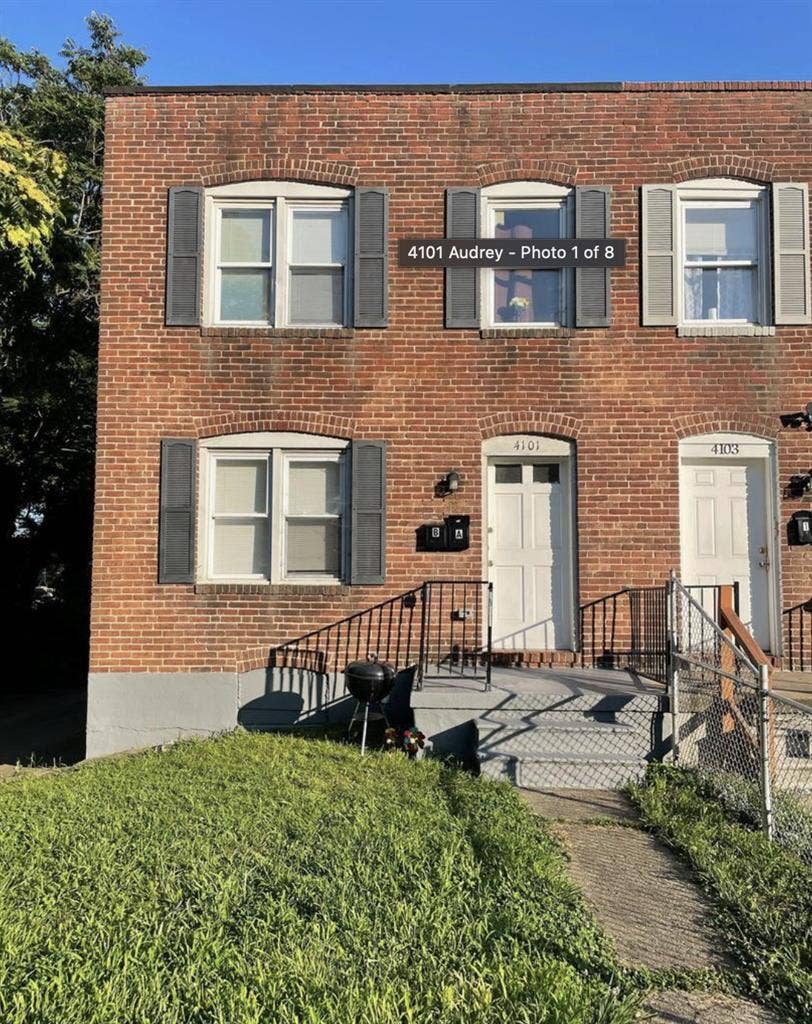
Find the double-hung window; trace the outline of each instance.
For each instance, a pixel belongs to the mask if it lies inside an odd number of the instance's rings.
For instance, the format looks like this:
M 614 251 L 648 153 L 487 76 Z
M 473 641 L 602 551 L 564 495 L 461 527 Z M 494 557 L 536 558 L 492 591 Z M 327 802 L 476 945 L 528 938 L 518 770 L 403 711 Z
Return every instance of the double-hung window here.
M 207 195 L 207 250 L 206 299 L 207 323 L 224 326 L 341 327 L 350 323 L 351 265 L 350 195 L 347 189 L 280 182 L 260 182 L 224 187 Z
M 207 450 L 203 469 L 207 526 L 203 540 L 203 577 L 215 581 L 338 582 L 345 576 L 345 506 L 347 485 L 344 450 L 287 450 L 281 447 L 268 450 Z
M 719 320 L 732 324 L 756 324 L 762 322 L 763 272 L 763 250 L 761 204 L 757 198 L 744 198 L 736 200 L 684 199 L 681 205 L 682 253 L 683 267 L 683 322 L 687 325 Z
M 571 189 L 529 182 L 500 184 L 482 190 L 483 236 L 516 243 L 516 248 L 535 239 L 557 239 L 572 235 L 572 212 Z M 488 269 L 483 272 L 484 322 L 489 326 L 557 327 L 567 322 L 571 274 L 564 270 L 534 269 Z

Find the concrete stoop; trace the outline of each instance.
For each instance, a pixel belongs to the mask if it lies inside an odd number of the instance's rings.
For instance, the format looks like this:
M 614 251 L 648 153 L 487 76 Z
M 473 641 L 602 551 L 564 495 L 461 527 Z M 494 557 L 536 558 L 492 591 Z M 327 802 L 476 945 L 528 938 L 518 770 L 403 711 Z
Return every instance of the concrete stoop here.
M 579 712 L 573 709 L 562 712 L 548 710 L 529 715 L 513 715 L 509 712 L 494 712 L 476 720 L 477 754 L 481 775 L 513 782 L 524 789 L 614 789 L 641 778 L 652 755 L 651 717 L 654 712 L 647 706 L 643 711 L 619 712 L 624 720 L 618 721 L 613 713 L 605 711 L 595 712 L 588 706 Z
M 427 736 L 435 753 L 452 752 L 479 765 L 481 775 L 510 782 L 528 790 L 571 789 L 619 789 L 630 781 L 640 779 L 650 761 L 662 759 L 670 747 L 667 700 L 659 693 L 623 692 L 578 692 L 568 691 L 512 692 L 502 688 L 500 692 L 420 694 L 414 707 L 415 723 Z

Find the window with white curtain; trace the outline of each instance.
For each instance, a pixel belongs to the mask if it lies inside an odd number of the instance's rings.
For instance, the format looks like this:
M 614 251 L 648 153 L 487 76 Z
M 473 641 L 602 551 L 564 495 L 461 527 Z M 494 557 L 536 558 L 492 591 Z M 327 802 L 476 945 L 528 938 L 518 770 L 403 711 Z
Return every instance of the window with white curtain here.
M 682 265 L 682 286 L 681 320 L 686 325 L 714 322 L 733 324 L 761 324 L 767 322 L 767 273 L 768 267 L 766 194 L 762 188 L 741 182 L 692 182 L 680 189 L 680 214 L 678 226 Z
M 344 574 L 345 470 L 342 450 L 325 451 L 272 449 L 263 452 L 230 450 L 204 452 L 206 523 L 203 578 L 215 580 L 290 582 L 339 582 Z
M 287 182 L 255 182 L 223 187 L 207 192 L 206 322 L 216 325 L 341 327 L 349 323 L 351 250 L 349 189 Z

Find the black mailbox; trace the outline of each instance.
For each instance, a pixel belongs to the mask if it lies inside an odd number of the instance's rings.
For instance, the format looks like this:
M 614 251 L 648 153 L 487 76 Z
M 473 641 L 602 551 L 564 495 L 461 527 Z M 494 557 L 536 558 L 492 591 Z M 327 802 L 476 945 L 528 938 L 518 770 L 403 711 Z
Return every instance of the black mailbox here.
M 808 510 L 801 510 L 793 513 L 790 523 L 790 543 L 798 545 L 812 544 L 812 511 Z
M 425 551 L 447 551 L 446 524 L 430 524 L 420 526 L 417 532 L 418 550 Z
M 451 551 L 459 551 L 466 550 L 470 547 L 469 536 L 470 515 L 449 515 L 445 519 L 447 538 L 447 549 Z

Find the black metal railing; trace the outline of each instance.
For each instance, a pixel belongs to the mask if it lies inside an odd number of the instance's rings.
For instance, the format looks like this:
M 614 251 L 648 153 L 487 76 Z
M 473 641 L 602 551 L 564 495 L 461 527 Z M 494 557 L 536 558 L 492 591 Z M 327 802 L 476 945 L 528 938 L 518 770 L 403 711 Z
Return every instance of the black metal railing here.
M 668 666 L 668 588 L 664 586 L 630 587 L 619 590 L 581 606 L 579 618 L 580 644 L 580 664 L 585 667 L 606 668 L 632 671 L 663 683 L 667 682 Z M 720 585 L 691 585 L 686 588 L 715 621 L 719 620 Z M 738 584 L 734 588 L 734 605 L 738 613 Z
M 392 665 L 396 672 L 412 668 L 415 672 L 415 686 L 419 688 L 425 679 L 444 679 L 454 677 L 480 679 L 490 689 L 492 630 L 492 584 L 485 581 L 457 580 L 431 580 L 382 602 L 273 648 L 269 651 L 268 668 L 310 671 L 326 678 L 334 686 L 349 662 L 373 656 Z
M 784 650 L 784 667 L 790 671 L 812 671 L 812 598 L 783 611 L 785 645 Z

